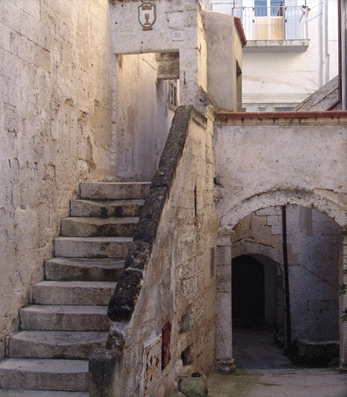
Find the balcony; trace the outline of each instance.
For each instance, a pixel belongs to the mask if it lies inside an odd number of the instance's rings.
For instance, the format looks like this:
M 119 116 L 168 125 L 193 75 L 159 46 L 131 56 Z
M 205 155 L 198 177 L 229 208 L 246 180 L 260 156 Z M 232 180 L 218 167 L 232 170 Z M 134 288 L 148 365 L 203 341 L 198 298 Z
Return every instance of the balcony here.
M 247 45 L 244 49 L 245 52 L 254 52 L 259 51 L 263 52 L 270 51 L 306 51 L 309 43 L 308 37 L 306 8 L 302 6 L 287 6 L 283 5 L 267 7 L 263 6 L 255 7 L 236 7 L 231 3 L 212 3 L 212 10 L 218 12 L 239 17 L 242 21 L 243 26 L 247 40 Z

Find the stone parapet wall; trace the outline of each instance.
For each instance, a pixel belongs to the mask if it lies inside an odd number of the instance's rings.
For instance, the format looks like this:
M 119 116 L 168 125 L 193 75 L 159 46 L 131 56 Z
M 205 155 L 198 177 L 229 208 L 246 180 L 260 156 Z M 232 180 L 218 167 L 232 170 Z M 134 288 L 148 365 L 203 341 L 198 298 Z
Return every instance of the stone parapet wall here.
M 345 196 L 347 192 L 347 183 L 344 170 L 347 165 L 344 148 L 347 143 L 347 121 L 345 112 L 312 112 L 303 112 L 303 118 L 297 118 L 298 112 L 288 112 L 286 116 L 279 115 L 264 119 L 261 114 L 233 114 L 239 118 L 226 120 L 215 125 L 215 147 L 217 191 L 219 199 L 217 206 L 221 228 L 231 228 L 247 215 L 262 208 L 287 204 L 295 204 L 305 206 L 312 206 L 331 217 L 342 227 L 347 224 Z
M 26 303 L 30 284 L 42 278 L 42 262 L 52 256 L 52 240 L 58 234 L 60 219 L 68 214 L 70 198 L 76 193 L 77 182 L 81 180 L 102 180 L 107 178 L 109 164 L 108 153 L 110 138 L 110 89 L 109 6 L 107 0 L 79 1 L 64 1 L 35 0 L 27 1 L 7 0 L 0 3 L 0 120 L 1 136 L 0 159 L 1 167 L 0 180 L 1 268 L 0 347 L 5 336 L 16 329 L 18 309 Z
M 199 114 L 191 107 L 179 107 L 176 113 L 162 157 L 146 200 L 134 241 L 126 262 L 127 268 L 117 286 L 109 311 L 111 319 L 115 321 L 111 332 L 112 348 L 123 350 L 124 395 L 141 395 L 148 390 L 146 395 L 161 397 L 177 386 L 177 377 L 187 370 L 209 373 L 215 363 L 216 295 L 216 253 L 217 221 L 213 198 L 214 165 L 212 143 L 212 122 Z M 170 329 L 169 360 L 166 367 L 162 370 L 161 355 L 163 329 Z M 153 382 L 148 377 L 148 358 L 156 349 L 160 350 L 158 365 L 153 370 Z

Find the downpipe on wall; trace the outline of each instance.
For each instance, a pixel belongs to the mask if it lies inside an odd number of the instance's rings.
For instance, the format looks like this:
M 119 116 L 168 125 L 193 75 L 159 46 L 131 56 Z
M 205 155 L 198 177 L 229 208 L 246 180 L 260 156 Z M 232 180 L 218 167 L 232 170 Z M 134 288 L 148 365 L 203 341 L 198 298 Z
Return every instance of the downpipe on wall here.
M 290 303 L 289 284 L 288 260 L 287 241 L 287 228 L 286 209 L 286 205 L 282 205 L 282 235 L 283 257 L 284 266 L 285 284 L 285 291 L 286 313 L 286 328 L 287 340 L 286 353 L 290 353 L 292 349 L 291 323 Z

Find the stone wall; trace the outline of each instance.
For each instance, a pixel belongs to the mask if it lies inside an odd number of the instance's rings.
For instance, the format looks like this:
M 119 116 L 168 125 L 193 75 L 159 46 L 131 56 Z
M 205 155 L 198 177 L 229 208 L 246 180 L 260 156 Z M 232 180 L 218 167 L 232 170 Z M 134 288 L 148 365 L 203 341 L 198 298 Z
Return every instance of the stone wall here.
M 60 219 L 68 214 L 69 199 L 76 193 L 78 180 L 102 180 L 108 177 L 110 130 L 110 61 L 109 8 L 107 0 L 84 1 L 14 0 L 3 0 L 0 5 L 0 120 L 1 136 L 0 159 L 1 168 L 0 177 L 1 272 L 0 289 L 0 347 L 5 336 L 15 330 L 17 325 L 18 308 L 26 304 L 30 284 L 41 279 L 43 261 L 52 256 L 52 240 L 58 234 Z
M 184 2 L 177 0 L 168 2 L 160 0 L 152 4 L 147 11 L 148 27 L 144 26 L 141 21 L 142 10 L 141 5 L 135 2 L 125 2 L 118 0 L 113 0 L 111 7 L 111 22 L 112 50 L 116 55 L 151 53 L 179 53 L 179 81 L 180 103 L 184 105 L 191 105 L 204 114 L 210 99 L 218 108 L 233 111 L 237 110 L 236 102 L 241 96 L 241 89 L 240 84 L 236 84 L 236 80 L 242 71 L 236 68 L 237 62 L 241 70 L 242 47 L 246 43 L 241 37 L 243 31 L 240 23 L 234 25 L 235 18 L 216 13 L 205 11 L 198 0 L 188 0 Z M 208 2 L 203 1 L 205 7 L 209 7 Z M 214 68 L 217 63 L 220 68 Z M 222 81 L 223 87 L 219 86 Z
M 347 143 L 347 120 L 343 113 L 338 117 L 323 118 L 317 113 L 314 117 L 306 115 L 301 118 L 289 117 L 277 118 L 274 113 L 272 118 L 266 119 L 256 116 L 247 120 L 240 115 L 239 119 L 216 124 L 214 141 L 216 168 L 217 209 L 222 229 L 232 228 L 242 219 L 258 209 L 285 204 L 292 204 L 313 207 L 332 218 L 343 228 L 347 225 L 346 209 L 347 181 L 345 170 L 347 166 L 345 151 Z
M 180 103 L 185 105 L 188 104 L 199 106 L 204 99 L 200 91 L 198 83 L 199 78 L 198 61 L 199 52 L 197 48 L 197 34 L 198 14 L 201 8 L 200 3 L 196 0 L 191 0 L 183 2 L 179 1 L 173 1 L 169 2 L 161 0 L 155 2 L 155 18 L 150 17 L 151 22 L 154 20 L 153 24 L 150 29 L 145 29 L 141 24 L 139 18 L 139 4 L 135 2 L 125 2 L 117 0 L 113 0 L 111 6 L 111 22 L 112 52 L 118 55 L 123 54 L 128 54 L 172 52 L 179 52 L 180 88 Z
M 113 119 L 112 156 L 111 166 L 114 174 L 121 180 L 150 181 L 157 169 L 161 153 L 164 147 L 174 113 L 168 102 L 168 80 L 158 79 L 158 62 L 155 52 L 145 54 L 118 55 L 115 65 L 116 79 L 113 89 L 115 104 Z
M 213 187 L 214 165 L 212 143 L 212 123 L 190 107 L 180 107 L 177 111 L 157 172 L 154 177 L 139 223 L 133 244 L 126 261 L 126 269 L 117 286 L 109 311 L 111 319 L 115 321 L 112 330 L 115 345 L 109 347 L 119 348 L 122 343 L 125 386 L 124 395 L 141 396 L 147 390 L 147 395 L 162 397 L 177 387 L 177 376 L 190 371 L 209 372 L 215 363 L 216 295 L 216 251 L 217 221 L 213 199 Z M 165 338 L 162 331 L 170 328 L 169 359 L 166 367 L 162 370 L 161 353 Z M 158 357 L 157 365 L 151 366 L 150 356 Z M 153 375 L 152 381 L 148 375 Z M 120 338 L 122 333 L 125 339 Z
M 238 76 L 241 76 L 242 60 L 242 48 L 245 44 L 240 38 L 241 23 L 239 23 L 240 31 L 237 27 L 236 18 L 231 16 L 207 11 L 202 11 L 202 17 L 205 30 L 207 48 L 206 52 L 207 74 L 207 78 L 206 91 L 216 111 L 223 111 L 236 112 L 242 110 L 241 101 L 242 93 L 241 84 L 237 84 Z
M 340 227 L 332 219 L 311 208 L 295 206 L 287 206 L 287 234 L 292 334 L 293 339 L 298 338 L 307 338 L 314 341 L 333 340 L 338 340 L 338 291 L 339 257 L 341 245 Z M 244 255 L 252 256 L 264 266 L 265 274 L 265 321 L 277 321 L 280 330 L 283 326 L 284 292 L 282 240 L 282 218 L 281 207 L 269 207 L 254 212 L 243 219 L 235 226 L 232 238 L 232 259 Z M 277 281 L 271 275 L 267 276 L 268 264 L 266 258 L 276 262 Z M 283 284 L 278 286 L 277 296 L 270 297 L 269 293 L 275 282 Z M 275 316 L 271 315 L 270 304 L 276 298 L 277 312 Z
M 219 115 L 220 122 L 215 125 L 214 143 L 216 164 L 216 190 L 217 210 L 221 230 L 228 234 L 240 221 L 254 212 L 265 208 L 286 205 L 294 205 L 316 209 L 320 218 L 318 234 L 315 238 L 298 233 L 298 218 L 294 224 L 294 235 L 299 238 L 291 244 L 297 244 L 300 254 L 291 258 L 293 264 L 291 284 L 295 286 L 297 303 L 294 312 L 297 318 L 302 317 L 294 325 L 297 336 L 309 333 L 312 339 L 324 339 L 329 337 L 318 332 L 313 322 L 319 319 L 326 324 L 332 320 L 325 315 L 333 311 L 342 311 L 346 306 L 346 299 L 341 299 L 337 310 L 335 284 L 338 276 L 340 285 L 346 278 L 341 271 L 346 268 L 345 242 L 339 246 L 338 229 L 345 230 L 347 223 L 347 182 L 344 170 L 347 166 L 345 151 L 347 141 L 346 118 L 343 112 L 310 113 L 296 112 L 295 114 L 281 115 L 242 114 L 226 115 L 224 122 Z M 341 368 L 345 366 L 346 358 L 346 326 L 340 323 Z M 268 255 L 275 260 L 275 256 L 279 256 L 279 250 L 268 249 L 268 254 L 259 251 L 255 254 Z M 337 328 L 332 321 L 327 328 L 330 338 L 334 338 Z M 311 265 L 317 261 L 317 256 L 322 255 L 322 261 L 318 260 L 319 266 L 315 270 Z M 338 274 L 334 273 L 338 254 L 341 259 L 339 265 Z M 329 244 L 321 244 L 320 236 L 327 240 Z M 325 225 L 326 219 L 323 215 L 330 217 L 329 226 Z M 339 225 L 331 227 L 331 218 Z M 247 240 L 245 248 L 249 249 L 251 244 Z M 330 244 L 333 252 L 327 251 Z M 305 310 L 309 307 L 310 316 Z
M 297 338 L 307 338 L 314 341 L 338 340 L 339 334 L 339 319 L 338 296 L 339 274 L 339 262 L 341 246 L 340 226 L 325 215 L 313 210 L 289 206 L 287 213 L 288 253 L 291 301 L 293 336 Z

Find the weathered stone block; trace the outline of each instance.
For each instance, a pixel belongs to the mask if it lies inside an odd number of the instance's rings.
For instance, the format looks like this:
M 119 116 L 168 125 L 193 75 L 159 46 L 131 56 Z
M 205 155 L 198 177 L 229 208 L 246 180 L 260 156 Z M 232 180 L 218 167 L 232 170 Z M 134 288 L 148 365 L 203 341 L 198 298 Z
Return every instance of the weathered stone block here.
M 300 360 L 307 364 L 312 365 L 325 366 L 331 364 L 336 364 L 339 357 L 339 341 L 329 341 L 315 342 L 305 339 L 298 339 L 295 344 L 297 351 L 297 355 Z
M 179 79 L 179 52 L 170 52 L 166 53 L 161 53 L 155 56 L 158 64 L 157 76 L 158 79 Z
M 113 350 L 96 350 L 91 354 L 89 361 L 89 397 L 119 397 L 123 395 L 122 392 L 121 382 L 122 378 L 122 354 Z
M 158 225 L 164 204 L 165 204 L 166 196 L 168 190 L 165 186 L 160 188 L 155 188 L 151 189 L 143 208 L 143 210 L 138 223 L 134 238 L 134 240 L 141 240 L 149 243 L 153 242 L 156 235 Z
M 141 286 L 141 282 L 143 275 L 141 271 L 137 270 L 125 270 L 121 275 L 116 288 L 113 296 L 109 304 L 108 313 L 109 318 L 113 321 L 125 321 L 129 319 L 132 313 Z
M 205 397 L 209 394 L 208 393 L 206 378 L 202 376 L 198 376 L 200 377 L 193 377 L 187 378 L 189 377 L 180 378 L 179 380 L 178 389 L 184 396 L 189 397 Z
M 136 240 L 130 247 L 128 253 L 125 263 L 124 267 L 125 269 L 129 268 L 143 270 L 149 258 L 151 251 L 151 245 L 149 242 L 145 242 L 140 240 Z
M 159 168 L 165 165 L 169 165 L 175 168 L 180 156 L 181 151 L 182 152 L 186 138 L 188 123 L 191 114 L 192 108 L 191 106 L 187 106 L 183 107 L 179 107 L 176 111 L 175 115 L 169 135 L 165 145 L 164 150 L 159 163 Z

